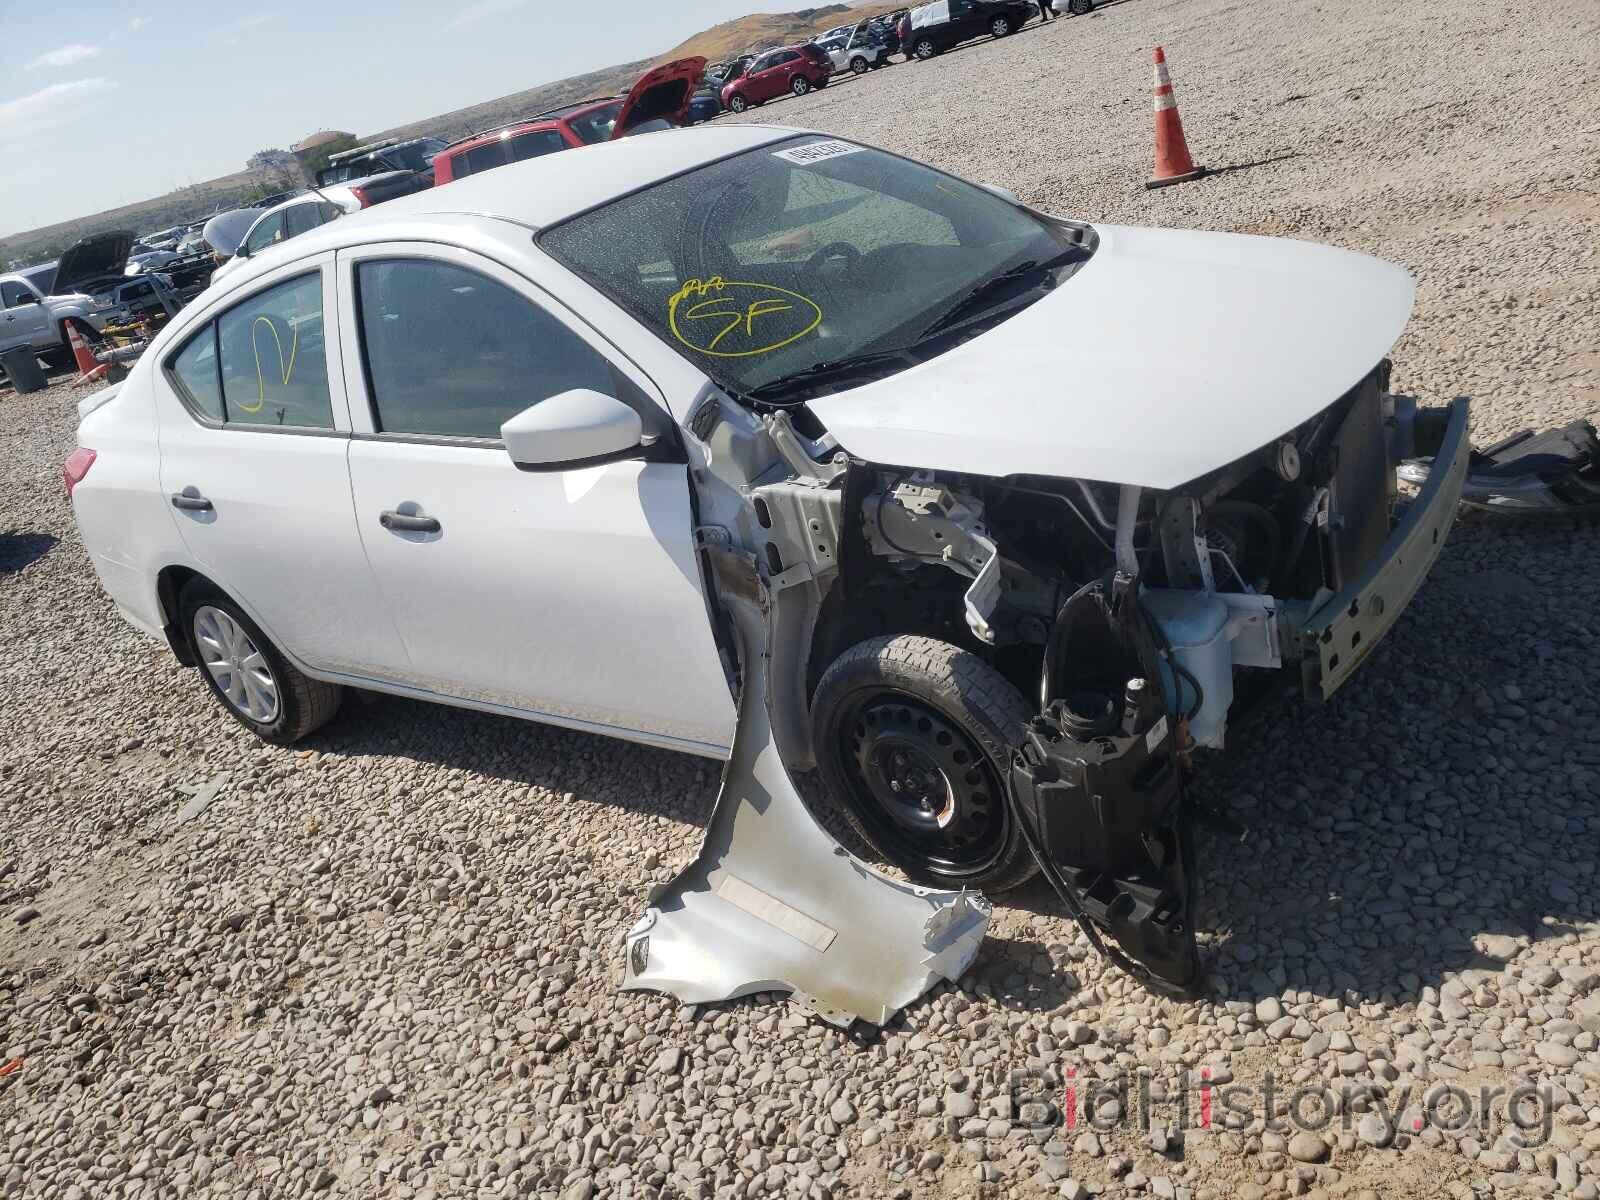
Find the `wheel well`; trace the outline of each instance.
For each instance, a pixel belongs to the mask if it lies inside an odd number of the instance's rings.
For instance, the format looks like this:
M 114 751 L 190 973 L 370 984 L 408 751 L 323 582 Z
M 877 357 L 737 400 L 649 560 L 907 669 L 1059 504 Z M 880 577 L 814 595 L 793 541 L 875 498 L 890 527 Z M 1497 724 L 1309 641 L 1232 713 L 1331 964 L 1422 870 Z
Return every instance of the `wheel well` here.
M 192 579 L 203 577 L 197 572 L 187 567 L 173 565 L 162 569 L 157 578 L 157 594 L 164 620 L 163 632 L 178 661 L 185 666 L 195 666 L 195 661 L 187 639 L 179 626 L 178 601 L 182 591 Z

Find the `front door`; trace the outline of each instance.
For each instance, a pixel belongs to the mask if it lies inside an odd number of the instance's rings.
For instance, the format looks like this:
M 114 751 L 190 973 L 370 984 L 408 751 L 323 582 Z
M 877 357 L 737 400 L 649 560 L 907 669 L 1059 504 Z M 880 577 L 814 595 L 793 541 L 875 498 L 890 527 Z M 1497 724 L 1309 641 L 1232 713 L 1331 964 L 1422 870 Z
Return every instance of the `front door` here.
M 324 337 L 324 312 L 332 314 L 332 254 L 282 267 L 242 298 L 215 306 L 164 360 L 156 378 L 161 487 L 179 532 L 199 569 L 245 608 L 283 650 L 315 670 L 352 676 L 391 676 L 406 671 L 405 651 L 378 594 L 351 512 L 347 456 L 348 426 L 336 338 Z
M 54 340 L 48 311 L 33 292 L 21 283 L 14 280 L 0 281 L 0 327 L 0 348 L 25 345 L 39 346 Z
M 417 685 L 448 696 L 520 710 L 545 719 L 720 756 L 731 743 L 735 711 L 712 634 L 695 553 L 686 465 L 675 461 L 626 461 L 571 471 L 531 472 L 512 464 L 500 442 L 500 424 L 542 399 L 579 387 L 603 391 L 639 408 L 645 425 L 673 445 L 675 431 L 646 378 L 521 276 L 474 254 L 437 246 L 399 242 L 340 253 L 342 345 L 363 348 L 365 362 L 345 362 L 355 433 L 349 459 L 356 517 L 367 555 L 408 651 Z

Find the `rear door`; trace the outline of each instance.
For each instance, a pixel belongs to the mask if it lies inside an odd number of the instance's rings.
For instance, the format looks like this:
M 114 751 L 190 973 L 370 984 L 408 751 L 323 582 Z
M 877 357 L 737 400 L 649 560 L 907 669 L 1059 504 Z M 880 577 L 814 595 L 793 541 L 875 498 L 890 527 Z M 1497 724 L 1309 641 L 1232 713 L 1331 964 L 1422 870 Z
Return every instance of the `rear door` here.
M 358 530 L 421 687 L 444 695 L 512 709 L 543 719 L 721 756 L 731 743 L 735 712 L 712 635 L 694 547 L 686 464 L 667 456 L 564 471 L 526 472 L 511 462 L 499 438 L 500 425 L 530 405 L 576 387 L 599 389 L 633 406 L 666 446 L 676 446 L 676 430 L 647 377 L 543 291 L 499 264 L 453 247 L 392 242 L 340 253 L 342 345 L 362 348 L 344 364 L 354 423 L 350 472 Z
M 55 331 L 51 324 L 48 311 L 32 290 L 16 279 L 0 281 L 0 349 L 21 345 L 42 345 L 55 342 Z
M 161 488 L 178 529 L 197 566 L 247 610 L 281 648 L 316 670 L 359 677 L 402 678 L 408 673 L 403 646 L 377 593 L 351 511 L 347 455 L 349 423 L 339 350 L 333 320 L 333 257 L 330 253 L 290 263 L 260 279 L 246 296 L 215 305 L 163 360 L 156 376 Z

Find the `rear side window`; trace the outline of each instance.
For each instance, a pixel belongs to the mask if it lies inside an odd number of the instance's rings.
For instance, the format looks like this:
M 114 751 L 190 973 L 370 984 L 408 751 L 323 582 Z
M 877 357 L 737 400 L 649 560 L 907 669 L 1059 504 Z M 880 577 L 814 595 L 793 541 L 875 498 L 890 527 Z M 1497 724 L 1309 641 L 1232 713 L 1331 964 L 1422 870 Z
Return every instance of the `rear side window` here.
M 221 315 L 215 324 L 220 347 L 224 418 L 230 424 L 331 428 L 333 424 L 323 333 L 321 274 L 314 272 L 259 293 Z
M 292 238 L 309 231 L 321 225 L 326 219 L 319 210 L 325 207 L 321 202 L 306 202 L 292 206 L 285 210 L 284 217 L 287 237 Z
M 172 364 L 172 372 L 176 376 L 193 407 L 205 416 L 219 422 L 225 419 L 215 344 L 215 325 L 211 323 L 179 352 Z
M 498 439 L 501 423 L 542 399 L 580 387 L 617 395 L 608 361 L 548 313 L 501 283 L 451 263 L 419 259 L 365 261 L 357 267 L 358 298 L 368 381 L 376 429 L 388 433 Z
M 520 135 L 509 140 L 507 146 L 512 161 L 520 161 L 567 149 L 566 141 L 556 131 L 547 129 L 534 131 Z

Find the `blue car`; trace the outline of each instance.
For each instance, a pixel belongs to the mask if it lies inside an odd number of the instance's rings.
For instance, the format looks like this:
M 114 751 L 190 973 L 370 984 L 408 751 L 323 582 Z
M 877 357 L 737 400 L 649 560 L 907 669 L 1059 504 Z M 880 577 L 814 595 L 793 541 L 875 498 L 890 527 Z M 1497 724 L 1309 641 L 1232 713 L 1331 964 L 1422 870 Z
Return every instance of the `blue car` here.
M 698 91 L 691 97 L 685 117 L 685 125 L 693 125 L 712 119 L 724 111 L 719 97 L 714 91 Z

